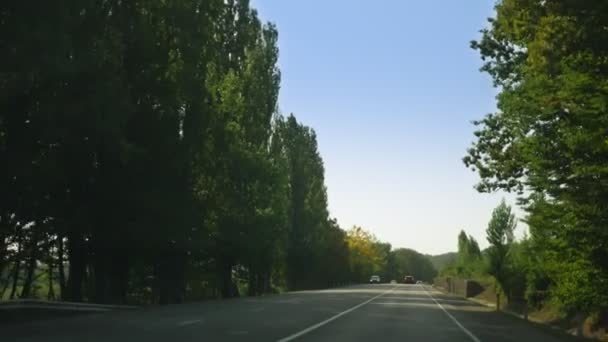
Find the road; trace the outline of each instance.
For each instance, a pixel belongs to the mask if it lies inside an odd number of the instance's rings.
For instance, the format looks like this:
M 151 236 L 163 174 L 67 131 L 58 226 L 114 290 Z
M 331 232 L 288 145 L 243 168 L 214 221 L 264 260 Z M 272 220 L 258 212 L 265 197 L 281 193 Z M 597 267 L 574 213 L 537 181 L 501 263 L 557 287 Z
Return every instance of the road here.
M 574 341 L 575 339 L 504 314 L 493 312 L 489 309 L 462 299 L 444 295 L 427 286 L 382 284 L 378 285 L 364 285 L 328 290 L 295 292 L 281 295 L 186 304 L 89 315 L 8 325 L 1 328 L 0 340 L 13 342 L 26 341 L 89 341 L 148 341 L 277 341 L 281 342 L 296 341 L 453 341 L 457 342 L 500 341 Z

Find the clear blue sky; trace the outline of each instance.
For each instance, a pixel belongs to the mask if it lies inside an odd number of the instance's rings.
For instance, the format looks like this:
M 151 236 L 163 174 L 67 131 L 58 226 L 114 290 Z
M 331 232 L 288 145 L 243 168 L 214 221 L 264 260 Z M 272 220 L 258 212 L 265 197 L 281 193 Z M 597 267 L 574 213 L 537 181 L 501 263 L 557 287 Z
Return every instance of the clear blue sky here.
M 278 26 L 282 83 L 279 105 L 283 114 L 294 113 L 298 119 L 316 130 L 321 154 L 325 163 L 330 212 L 344 229 L 359 224 L 395 247 L 409 247 L 424 253 L 436 254 L 455 250 L 458 231 L 464 229 L 486 247 L 485 230 L 493 208 L 498 204 L 503 194 L 478 194 L 473 188 L 477 176 L 463 166 L 461 159 L 473 139 L 471 121 L 495 110 L 495 91 L 488 76 L 478 71 L 481 62 L 476 52 L 469 48 L 470 40 L 475 39 L 493 11 L 493 0 L 442 1 L 384 0 L 373 1 L 351 0 L 253 0 L 252 4 L 264 20 L 273 22 Z

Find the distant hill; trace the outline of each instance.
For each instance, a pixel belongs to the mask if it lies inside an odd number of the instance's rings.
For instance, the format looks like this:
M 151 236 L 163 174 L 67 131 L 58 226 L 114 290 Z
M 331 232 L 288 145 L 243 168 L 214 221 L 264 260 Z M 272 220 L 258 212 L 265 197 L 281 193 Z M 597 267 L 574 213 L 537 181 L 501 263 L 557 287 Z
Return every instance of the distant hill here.
M 457 253 L 455 252 L 450 252 L 446 253 L 437 255 L 426 255 L 426 256 L 431 262 L 435 268 L 438 272 L 442 270 L 445 266 L 455 261 L 457 257 Z

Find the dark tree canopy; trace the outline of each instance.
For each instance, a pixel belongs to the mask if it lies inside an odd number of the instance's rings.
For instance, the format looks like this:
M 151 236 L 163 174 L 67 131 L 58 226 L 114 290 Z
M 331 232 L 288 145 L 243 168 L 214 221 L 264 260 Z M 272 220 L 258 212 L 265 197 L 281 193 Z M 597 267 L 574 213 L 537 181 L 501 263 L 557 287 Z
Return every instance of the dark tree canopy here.
M 281 117 L 277 104 L 281 77 L 278 67 L 278 30 L 273 24 L 262 22 L 248 0 L 107 1 L 71 0 L 57 4 L 45 1 L 32 6 L 21 1 L 9 0 L 0 8 L 0 63 L 11 68 L 0 70 L 0 248 L 0 297 L 42 297 L 38 290 L 42 274 L 48 283 L 48 297 L 74 301 L 164 303 L 202 298 L 260 294 L 285 290 L 335 286 L 370 276 L 354 271 L 348 234 L 329 215 L 323 165 L 314 130 L 297 121 L 294 116 Z M 391 246 L 373 240 L 374 252 L 357 261 L 383 268 Z

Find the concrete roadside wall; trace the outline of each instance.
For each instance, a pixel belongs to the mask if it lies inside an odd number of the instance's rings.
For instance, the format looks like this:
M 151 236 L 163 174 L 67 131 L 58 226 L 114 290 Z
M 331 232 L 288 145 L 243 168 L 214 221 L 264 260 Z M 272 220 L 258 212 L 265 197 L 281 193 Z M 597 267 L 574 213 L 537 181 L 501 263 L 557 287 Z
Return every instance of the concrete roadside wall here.
M 453 294 L 467 298 L 475 296 L 484 291 L 484 287 L 476 281 L 468 279 L 462 279 L 451 277 L 438 277 L 434 279 L 434 286 L 441 288 L 445 291 Z

